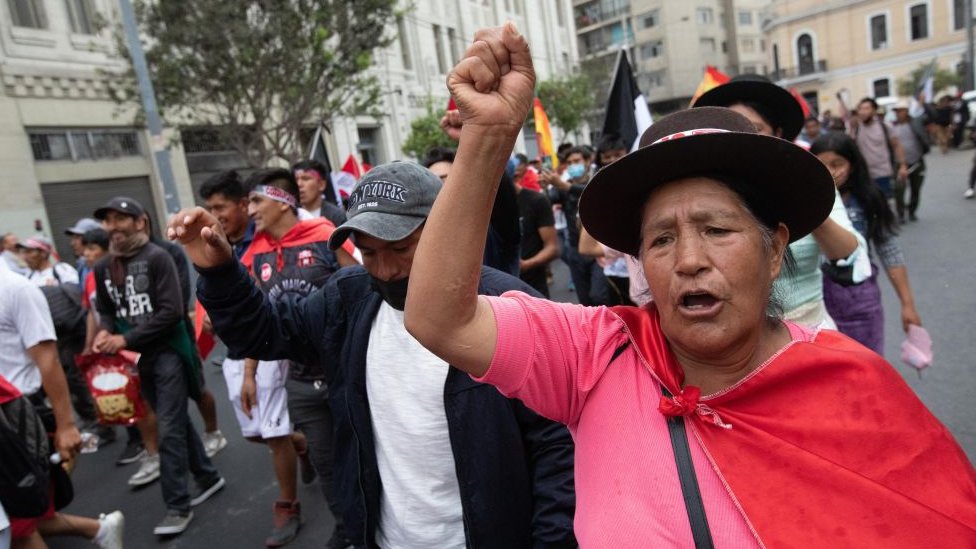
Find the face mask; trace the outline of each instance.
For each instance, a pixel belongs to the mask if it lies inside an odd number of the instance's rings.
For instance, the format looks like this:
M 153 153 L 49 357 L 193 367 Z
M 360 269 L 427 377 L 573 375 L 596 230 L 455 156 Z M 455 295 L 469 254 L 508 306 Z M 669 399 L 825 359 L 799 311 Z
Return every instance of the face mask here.
M 407 292 L 409 276 L 401 279 L 393 281 L 383 281 L 371 276 L 371 284 L 373 289 L 381 294 L 383 300 L 397 310 L 402 311 L 405 309 L 405 303 Z
M 584 175 L 585 170 L 585 166 L 582 164 L 572 164 L 566 169 L 571 179 L 575 179 L 580 177 Z

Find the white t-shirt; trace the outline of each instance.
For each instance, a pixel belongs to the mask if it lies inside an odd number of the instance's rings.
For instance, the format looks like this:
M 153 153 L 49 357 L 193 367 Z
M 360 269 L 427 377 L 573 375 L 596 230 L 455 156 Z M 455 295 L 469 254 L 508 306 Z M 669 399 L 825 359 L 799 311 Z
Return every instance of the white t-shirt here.
M 26 279 L 5 269 L 0 269 L 0 373 L 23 394 L 32 394 L 41 388 L 40 370 L 25 351 L 40 342 L 56 340 L 55 332 L 48 305 L 43 293 L 39 289 Z
M 10 528 L 10 523 L 8 518 L 2 505 L 0 505 L 0 532 L 1 532 Z M 6 549 L 8 548 L 3 546 L 4 538 L 6 536 L 9 543 L 10 532 L 5 533 L 0 533 L 0 549 Z
M 423 347 L 403 327 L 403 314 L 384 302 L 373 322 L 367 351 L 366 386 L 373 425 L 378 468 L 382 485 L 379 524 L 375 542 L 386 549 L 423 547 L 464 548 L 465 544 L 461 499 L 444 406 L 444 389 L 449 366 Z
M 26 277 L 37 286 L 57 285 L 61 283 L 72 283 L 79 284 L 79 275 L 76 269 L 67 263 L 59 262 L 50 267 L 40 271 L 31 271 Z

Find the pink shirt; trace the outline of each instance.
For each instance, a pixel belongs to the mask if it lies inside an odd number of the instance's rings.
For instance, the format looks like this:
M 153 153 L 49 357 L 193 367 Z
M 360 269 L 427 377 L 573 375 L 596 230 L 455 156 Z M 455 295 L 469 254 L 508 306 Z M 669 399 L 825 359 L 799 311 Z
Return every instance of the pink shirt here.
M 658 409 L 662 388 L 631 343 L 610 365 L 614 352 L 629 341 L 624 322 L 608 309 L 550 302 L 511 291 L 502 297 L 487 297 L 493 309 L 497 328 L 496 350 L 489 369 L 480 381 L 494 385 L 506 396 L 518 398 L 538 413 L 567 425 L 576 442 L 575 465 L 577 504 L 574 528 L 581 547 L 694 547 L 666 422 Z M 716 547 L 760 547 L 758 540 L 696 438 L 689 444 L 712 538 Z M 804 337 L 792 325 L 790 335 Z M 690 433 L 695 425 L 685 422 Z

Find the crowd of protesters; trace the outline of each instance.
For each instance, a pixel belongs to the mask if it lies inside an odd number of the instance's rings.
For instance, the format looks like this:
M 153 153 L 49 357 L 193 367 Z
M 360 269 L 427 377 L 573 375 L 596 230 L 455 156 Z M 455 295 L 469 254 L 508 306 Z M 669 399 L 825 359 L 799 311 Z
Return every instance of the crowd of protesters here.
M 53 451 L 41 506 L 31 511 L 2 499 L 0 547 L 43 548 L 49 536 L 78 535 L 104 548 L 121 549 L 125 519 L 120 510 L 89 518 L 62 513 L 65 477 L 79 451 L 115 441 L 115 428 L 103 421 L 79 362 L 138 352 L 139 408 L 116 464 L 139 464 L 128 485 L 160 484 L 163 508 L 153 533 L 178 536 L 193 522 L 195 510 L 228 484 L 210 459 L 227 445 L 201 368 L 215 336 L 228 348 L 220 367 L 242 439 L 268 447 L 277 488 L 264 545 L 407 548 L 505 547 L 915 546 L 938 531 L 948 547 L 976 540 L 976 474 L 959 446 L 884 360 L 883 314 L 877 277 L 880 263 L 898 294 L 904 331 L 921 326 L 897 229 L 918 219 L 932 120 L 911 117 L 908 103 L 896 103 L 889 122 L 868 97 L 839 125 L 807 117 L 791 94 L 760 76 L 743 75 L 702 95 L 691 108 L 660 119 L 642 135 L 637 149 L 616 134 L 603 135 L 595 148 L 567 143 L 545 160 L 511 152 L 531 100 L 534 76 L 527 43 L 512 25 L 482 31 L 447 83 L 460 110 L 447 112 L 441 126 L 459 147 L 432 149 L 420 163 L 400 161 L 372 167 L 345 198 L 336 193 L 325 165 L 312 160 L 244 175 L 231 170 L 211 177 L 198 189 L 202 206 L 177 213 L 157 236 L 145 206 L 120 195 L 65 230 L 76 262 L 60 261 L 50 238 L 4 235 L 0 289 L 0 430 L 33 441 L 12 419 L 38 419 L 44 460 Z M 302 540 L 298 483 L 317 482 L 336 524 L 328 540 Z M 578 305 L 550 302 L 553 261 L 565 261 Z M 205 427 L 199 434 L 190 418 L 191 400 Z M 199 276 L 191 289 L 190 262 Z

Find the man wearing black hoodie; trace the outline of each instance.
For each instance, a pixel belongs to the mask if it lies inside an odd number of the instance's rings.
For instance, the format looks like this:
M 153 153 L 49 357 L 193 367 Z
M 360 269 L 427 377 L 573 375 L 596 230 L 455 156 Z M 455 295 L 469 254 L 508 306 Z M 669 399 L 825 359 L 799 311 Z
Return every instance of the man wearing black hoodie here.
M 125 348 L 142 354 L 138 365 L 144 395 L 156 413 L 160 455 L 144 458 L 158 460 L 167 514 L 154 529 L 156 535 L 175 535 L 185 531 L 193 517 L 191 507 L 200 504 L 223 487 L 225 482 L 206 455 L 203 445 L 188 416 L 187 397 L 199 395 L 199 362 L 184 322 L 185 312 L 176 266 L 167 252 L 148 240 L 145 211 L 137 201 L 126 197 L 115 197 L 95 212 L 95 217 L 102 221 L 110 236 L 109 254 L 93 266 L 96 282 L 96 305 L 99 315 L 100 327 L 92 346 L 95 352 L 115 353 Z M 191 498 L 187 484 L 188 471 L 197 481 L 198 492 Z

